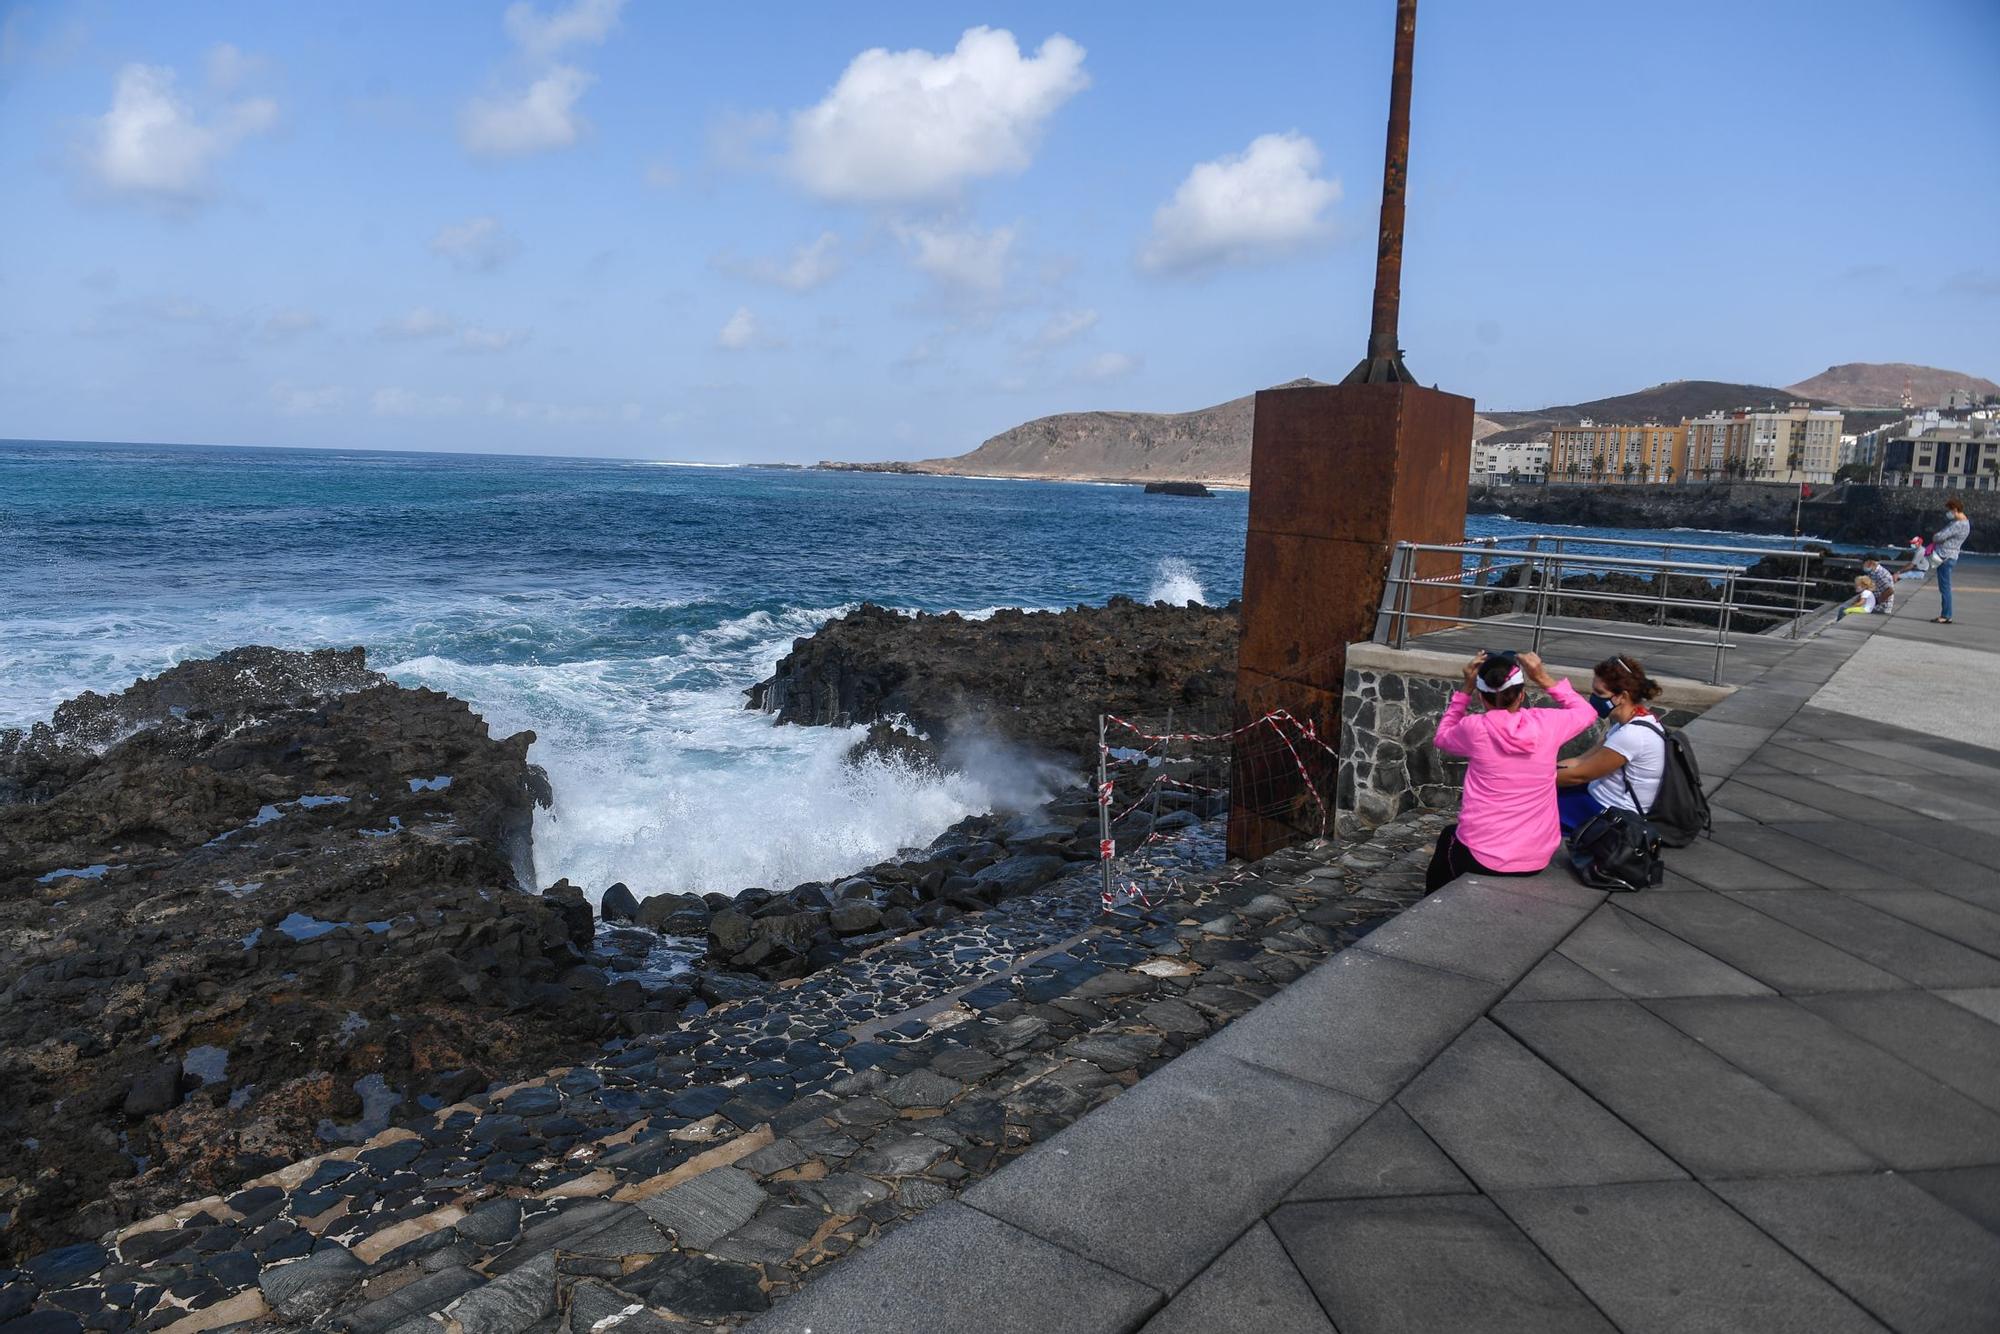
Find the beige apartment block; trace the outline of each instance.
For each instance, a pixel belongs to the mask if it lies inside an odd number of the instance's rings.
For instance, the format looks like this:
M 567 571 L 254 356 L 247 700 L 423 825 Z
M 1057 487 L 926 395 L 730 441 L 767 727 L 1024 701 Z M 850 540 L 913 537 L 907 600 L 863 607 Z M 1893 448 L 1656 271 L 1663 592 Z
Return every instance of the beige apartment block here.
M 1565 480 L 1590 480 L 1639 483 L 1669 482 L 1683 479 L 1687 472 L 1687 423 L 1672 425 L 1650 423 L 1639 425 L 1613 424 L 1602 425 L 1587 421 L 1573 425 L 1559 425 L 1552 429 L 1550 477 Z

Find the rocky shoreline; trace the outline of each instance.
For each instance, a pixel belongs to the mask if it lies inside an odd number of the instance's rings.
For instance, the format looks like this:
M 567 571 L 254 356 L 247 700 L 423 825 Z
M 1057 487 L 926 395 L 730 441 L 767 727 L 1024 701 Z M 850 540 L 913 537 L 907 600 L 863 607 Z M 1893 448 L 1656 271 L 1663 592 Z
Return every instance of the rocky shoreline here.
M 532 733 L 496 740 L 465 704 L 433 691 L 403 689 L 367 669 L 364 651 L 298 653 L 251 647 L 179 666 L 112 696 L 79 696 L 42 726 L 0 735 L 0 1059 L 21 1091 L 0 1114 L 0 1255 L 81 1241 L 200 1190 L 226 1191 L 286 1163 L 613 1041 L 647 1040 L 894 942 L 1031 895 L 1096 861 L 1096 804 L 1080 779 L 1100 698 L 1134 712 L 1226 693 L 1234 656 L 1235 612 L 1144 607 L 1122 600 L 1072 612 L 905 619 L 869 606 L 803 641 L 751 695 L 782 723 L 874 723 L 860 749 L 897 751 L 910 763 L 950 765 L 1006 754 L 1033 767 L 1045 804 L 964 819 L 929 844 L 835 882 L 649 897 L 610 885 L 596 914 L 582 890 L 561 881 L 535 894 L 529 830 L 547 781 L 526 759 Z M 1176 792 L 1119 828 L 1123 842 L 1185 837 L 1221 810 L 1214 797 Z

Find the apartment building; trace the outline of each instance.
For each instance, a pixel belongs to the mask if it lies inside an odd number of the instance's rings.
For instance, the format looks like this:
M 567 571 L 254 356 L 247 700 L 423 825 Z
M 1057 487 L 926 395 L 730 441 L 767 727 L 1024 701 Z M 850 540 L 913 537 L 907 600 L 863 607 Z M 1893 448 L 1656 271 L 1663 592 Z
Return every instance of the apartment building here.
M 1829 484 L 1842 461 L 1843 414 L 1834 410 L 1796 407 L 1787 409 L 1747 410 L 1714 414 L 1685 423 L 1689 435 L 1688 464 L 1695 477 L 1706 480 L 1731 476 Z
M 1883 449 L 1882 484 L 1948 490 L 2000 490 L 2000 420 L 1979 415 L 1962 422 L 1937 425 L 1887 441 Z
M 1628 482 L 1669 482 L 1687 476 L 1687 424 L 1600 425 L 1587 420 L 1574 425 L 1560 425 L 1552 429 L 1549 475 L 1567 480 L 1582 478 Z
M 1542 482 L 1547 477 L 1551 448 L 1549 440 L 1497 442 L 1489 441 L 1474 441 L 1469 474 L 1474 481 L 1506 480 L 1517 477 L 1524 481 Z

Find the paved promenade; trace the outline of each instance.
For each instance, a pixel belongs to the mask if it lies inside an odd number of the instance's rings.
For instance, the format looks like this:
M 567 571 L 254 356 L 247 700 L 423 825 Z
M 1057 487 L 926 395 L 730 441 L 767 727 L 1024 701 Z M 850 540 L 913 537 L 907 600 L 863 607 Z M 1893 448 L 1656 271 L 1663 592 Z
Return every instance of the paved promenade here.
M 1935 590 L 1907 591 L 1899 614 L 1829 624 L 1691 727 L 1717 806 L 1714 838 L 1671 854 L 1664 890 L 1607 898 L 1554 871 L 1531 879 L 1467 878 L 1424 900 L 1119 1097 L 776 1306 L 750 1329 L 820 1334 L 970 1331 L 1300 1331 L 2000 1330 L 2000 754 L 1989 697 L 2000 676 L 2000 568 L 1970 561 L 1960 567 L 1957 626 L 1934 626 Z

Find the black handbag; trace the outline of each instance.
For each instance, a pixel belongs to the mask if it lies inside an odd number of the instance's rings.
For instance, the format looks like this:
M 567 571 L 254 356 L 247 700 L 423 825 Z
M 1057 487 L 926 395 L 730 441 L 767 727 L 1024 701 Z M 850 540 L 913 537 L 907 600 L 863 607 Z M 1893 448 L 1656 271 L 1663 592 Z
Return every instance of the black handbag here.
M 1573 834 L 1569 846 L 1571 868 L 1581 882 L 1589 886 L 1616 892 L 1632 892 L 1663 884 L 1664 869 L 1659 835 L 1645 815 L 1634 809 L 1608 807 L 1598 812 Z M 1638 803 L 1629 779 L 1621 767 L 1621 776 L 1636 808 Z

